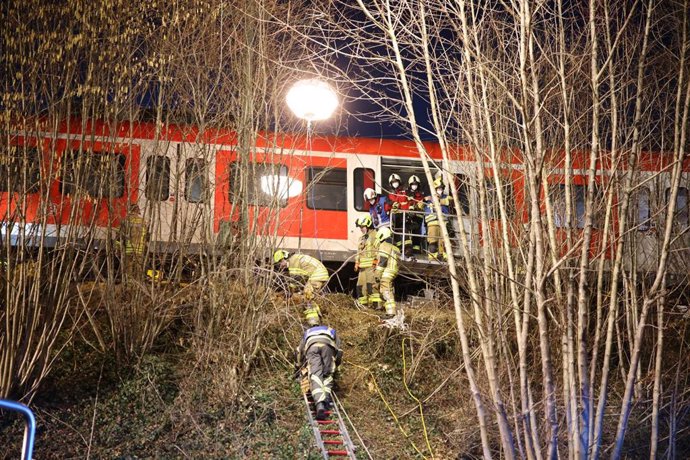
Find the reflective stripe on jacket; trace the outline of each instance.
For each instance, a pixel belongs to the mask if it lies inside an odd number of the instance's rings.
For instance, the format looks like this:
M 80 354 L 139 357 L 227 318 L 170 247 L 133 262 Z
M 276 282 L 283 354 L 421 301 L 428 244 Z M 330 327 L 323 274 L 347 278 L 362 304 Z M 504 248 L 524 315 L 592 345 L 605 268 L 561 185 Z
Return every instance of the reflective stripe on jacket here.
M 425 220 L 427 224 L 439 225 L 437 224 L 438 218 L 436 214 L 433 201 L 428 201 L 425 206 Z M 452 198 L 445 194 L 444 194 L 439 197 L 439 201 L 441 206 L 441 212 L 445 215 L 450 215 L 450 203 Z
M 324 265 L 317 259 L 308 255 L 302 254 L 294 254 L 288 258 L 288 271 L 291 276 L 302 278 L 306 278 L 311 281 L 317 281 L 326 282 L 329 278 L 328 272 Z
M 342 358 L 342 351 L 340 341 L 334 329 L 327 326 L 314 326 L 305 331 L 303 338 L 297 350 L 298 363 L 302 363 L 304 359 L 306 351 L 314 344 L 325 344 L 333 347 L 336 352 L 336 364 L 339 365 Z
M 368 268 L 372 266 L 377 257 L 376 242 L 376 230 L 370 229 L 360 237 L 357 255 L 355 261 L 359 266 L 361 268 Z
M 148 231 L 143 218 L 135 215 L 130 215 L 122 224 L 122 229 L 126 254 L 136 254 L 140 255 L 144 253 L 146 249 L 146 245 L 148 238 Z
M 401 253 L 400 249 L 396 246 L 388 242 L 382 242 L 379 246 L 378 250 L 379 264 L 377 267 L 377 271 L 382 274 L 382 278 L 393 278 L 397 275 L 399 268 L 399 261 Z

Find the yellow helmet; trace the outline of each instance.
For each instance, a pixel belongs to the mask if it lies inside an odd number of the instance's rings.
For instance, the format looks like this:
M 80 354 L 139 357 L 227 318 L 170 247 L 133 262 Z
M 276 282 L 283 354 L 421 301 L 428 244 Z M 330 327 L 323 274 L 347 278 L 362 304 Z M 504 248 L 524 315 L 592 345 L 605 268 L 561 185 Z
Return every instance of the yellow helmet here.
M 439 177 L 435 179 L 433 183 L 435 189 L 436 188 L 440 188 L 444 187 L 444 185 L 442 177 Z
M 274 252 L 273 257 L 274 264 L 277 264 L 283 260 L 288 258 L 290 254 L 286 251 L 281 249 Z
M 392 232 L 390 228 L 388 227 L 380 227 L 377 232 L 376 238 L 378 243 L 384 242 L 384 241 L 388 239 L 392 236 Z
M 372 220 L 370 215 L 365 215 L 367 216 L 360 217 L 356 219 L 355 223 L 357 227 L 364 227 L 368 228 L 372 226 Z

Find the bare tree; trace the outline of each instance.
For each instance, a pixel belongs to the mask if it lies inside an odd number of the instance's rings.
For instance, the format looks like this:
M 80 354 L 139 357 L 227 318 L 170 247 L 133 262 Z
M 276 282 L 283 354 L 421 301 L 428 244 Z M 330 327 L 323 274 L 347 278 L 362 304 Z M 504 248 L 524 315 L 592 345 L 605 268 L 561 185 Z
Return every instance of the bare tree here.
M 3 268 L 3 298 L 7 307 L 0 312 L 4 332 L 0 336 L 0 395 L 32 395 L 73 330 L 103 353 L 114 352 L 121 361 L 139 360 L 173 321 L 183 316 L 195 325 L 191 350 L 203 368 L 230 339 L 238 344 L 226 356 L 232 387 L 247 374 L 259 347 L 262 332 L 277 316 L 266 286 L 273 281 L 269 269 L 256 263 L 264 259 L 268 247 L 276 247 L 275 227 L 281 208 L 279 198 L 259 204 L 254 201 L 258 157 L 275 164 L 293 154 L 278 138 L 263 134 L 289 123 L 283 113 L 284 86 L 302 57 L 294 41 L 272 17 L 291 23 L 298 7 L 271 2 L 186 1 L 175 3 L 134 4 L 118 0 L 97 5 L 55 4 L 39 1 L 9 2 L 0 9 L 3 22 L 2 152 Z M 138 203 L 152 236 L 142 264 L 154 274 L 125 285 L 116 270 L 122 252 L 117 235 L 129 204 Z M 214 193 L 228 192 L 230 181 L 232 199 L 222 222 L 214 222 Z M 237 167 L 217 174 L 215 168 L 221 151 L 233 153 Z M 153 123 L 153 140 L 142 145 L 136 122 Z M 227 286 L 257 286 L 254 295 Z
M 476 409 L 484 457 L 495 455 L 490 439 L 500 438 L 501 455 L 540 458 L 601 456 L 603 446 L 614 446 L 613 457 L 621 456 L 632 401 L 640 378 L 641 360 L 653 369 L 654 401 L 649 406 L 657 427 L 664 328 L 665 280 L 679 271 L 667 262 L 688 255 L 676 208 L 684 203 L 683 161 L 687 147 L 685 118 L 687 22 L 675 20 L 686 6 L 592 1 L 585 5 L 520 1 L 496 3 L 459 0 L 455 2 L 331 2 L 319 11 L 304 43 L 320 60 L 322 66 L 355 94 L 369 97 L 380 106 L 380 120 L 392 120 L 407 128 L 431 183 L 434 166 L 451 175 L 449 160 L 458 159 L 459 144 L 471 147 L 474 203 L 464 232 L 460 232 L 457 258 L 449 254 L 448 269 L 467 376 Z M 650 310 L 657 309 L 658 338 L 655 351 L 642 347 Z M 652 238 L 650 218 L 639 219 L 652 206 L 638 190 L 647 190 L 655 183 L 654 220 L 664 230 Z M 430 136 L 439 142 L 445 161 L 436 166 L 421 141 Z M 602 418 L 608 410 L 620 418 L 616 437 L 604 430 Z M 473 361 L 467 338 L 469 334 L 480 336 L 480 358 Z M 611 400 L 610 387 L 626 389 L 622 401 Z M 612 367 L 611 357 L 617 347 L 622 360 Z M 469 244 L 475 232 L 480 233 L 482 246 Z M 653 456 L 659 438 L 655 427 L 651 442 Z M 419 118 L 430 118 L 431 129 L 426 132 Z M 489 410 L 495 418 L 497 433 L 488 422 Z M 516 215 L 509 211 L 515 200 L 520 205 Z M 464 312 L 472 315 L 473 323 L 465 325 Z M 456 214 L 462 216 L 456 189 Z

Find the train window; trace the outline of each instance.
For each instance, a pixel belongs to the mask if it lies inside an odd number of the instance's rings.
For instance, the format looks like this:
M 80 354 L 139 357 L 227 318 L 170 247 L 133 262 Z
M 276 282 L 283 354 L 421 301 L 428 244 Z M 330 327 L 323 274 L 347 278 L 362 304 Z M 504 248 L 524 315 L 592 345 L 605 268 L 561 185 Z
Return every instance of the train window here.
M 97 153 L 89 155 L 90 162 L 87 176 L 86 187 L 87 193 L 94 198 L 118 198 L 124 196 L 125 182 L 125 157 L 123 154 L 111 153 Z
M 572 193 L 571 199 L 572 199 L 575 224 L 574 228 L 582 229 L 585 225 L 585 214 L 587 194 L 587 185 L 571 185 Z M 570 225 L 566 221 L 566 207 L 565 203 L 566 193 L 566 189 L 564 184 L 558 184 L 552 189 L 553 197 L 554 223 L 557 228 L 565 228 Z M 592 224 L 595 229 L 601 227 L 601 217 L 602 213 L 596 211 L 597 207 L 601 205 L 603 197 L 602 192 L 599 186 L 595 185 L 593 202 L 594 214 Z
M 5 155 L 0 155 L 0 192 L 9 192 L 34 193 L 39 190 L 40 182 L 40 163 L 39 150 L 34 147 L 10 146 Z
M 650 193 L 649 189 L 642 187 L 637 193 L 637 218 L 638 216 L 637 227 L 638 231 L 648 231 L 651 227 Z
M 229 197 L 231 202 L 238 202 L 243 196 L 248 204 L 262 206 L 286 206 L 288 196 L 295 196 L 301 193 L 301 181 L 289 178 L 287 167 L 281 164 L 249 162 L 245 163 L 233 162 L 231 166 Z
M 365 202 L 363 198 L 363 193 L 366 188 L 370 188 L 375 189 L 375 174 L 374 170 L 366 168 L 355 168 L 353 172 L 353 182 L 354 186 L 353 188 L 355 209 L 358 211 L 368 211 L 368 203 Z
M 63 195 L 75 195 L 80 187 L 80 185 L 83 181 L 82 177 L 84 168 L 82 165 L 83 161 L 79 161 L 80 156 L 78 151 L 65 151 L 61 158 L 61 165 L 60 190 Z
M 576 227 L 582 229 L 585 225 L 585 215 L 586 187 L 581 185 L 577 185 L 573 187 L 576 217 Z
M 208 182 L 207 165 L 203 158 L 192 158 L 185 161 L 185 200 L 192 203 L 202 203 L 207 201 Z
M 73 195 L 81 191 L 86 193 L 93 198 L 119 198 L 124 195 L 125 187 L 125 156 L 119 153 L 99 152 L 88 152 L 74 150 L 65 151 L 62 158 L 60 188 L 62 195 Z
M 407 190 L 409 178 L 414 175 L 418 177 L 421 182 L 418 190 L 425 196 L 429 196 L 431 192 L 429 185 L 426 180 L 425 172 L 422 163 L 419 161 L 395 159 L 386 158 L 382 161 L 381 170 L 381 178 L 380 183 L 384 193 L 391 193 L 389 181 L 391 174 L 398 174 L 401 178 L 401 187 Z
M 455 176 L 456 180 L 458 197 L 461 210 L 463 214 L 468 215 L 470 214 L 470 185 L 469 178 L 462 174 L 456 174 Z
M 676 199 L 674 219 L 675 223 L 682 226 L 686 226 L 689 224 L 690 212 L 688 200 L 688 189 L 684 187 L 679 187 Z M 669 199 L 671 194 L 671 189 L 667 187 L 666 192 L 666 202 L 669 203 Z
M 497 187 L 495 182 L 491 178 L 487 178 L 486 186 L 487 192 L 487 211 L 489 219 L 500 219 L 500 211 L 498 199 Z M 513 189 L 512 183 L 510 183 L 508 179 L 503 178 L 501 183 L 503 190 L 503 196 L 507 217 L 511 217 L 515 215 L 515 209 Z
M 171 163 L 168 157 L 160 155 L 150 156 L 147 160 L 145 195 L 147 199 L 155 201 L 163 201 L 168 199 L 170 195 L 170 181 Z
M 571 227 L 566 218 L 566 186 L 563 184 L 557 184 L 552 189 L 554 217 L 554 223 L 557 228 L 564 228 Z M 586 193 L 586 186 L 578 185 L 571 185 L 572 195 L 570 200 L 574 207 L 570 210 L 575 214 L 575 228 L 584 228 L 585 203 Z
M 311 209 L 322 210 L 347 211 L 347 196 L 343 192 L 347 186 L 347 173 L 346 169 L 340 168 L 308 168 L 307 207 Z

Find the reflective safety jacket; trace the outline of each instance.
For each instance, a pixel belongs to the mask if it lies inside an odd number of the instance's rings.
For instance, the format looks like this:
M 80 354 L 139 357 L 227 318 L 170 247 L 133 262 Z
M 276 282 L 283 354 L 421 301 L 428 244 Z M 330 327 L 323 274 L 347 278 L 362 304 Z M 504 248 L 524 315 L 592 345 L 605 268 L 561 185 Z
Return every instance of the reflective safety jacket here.
M 120 234 L 125 250 L 125 254 L 135 254 L 140 255 L 144 253 L 146 249 L 146 245 L 148 241 L 148 230 L 145 221 L 141 216 L 135 215 L 130 215 L 121 223 Z
M 390 214 L 391 206 L 386 196 L 379 196 L 376 201 L 374 205 L 370 207 L 369 211 L 371 216 L 374 228 L 378 228 L 388 226 L 390 225 Z
M 331 346 L 336 352 L 336 365 L 340 364 L 342 357 L 342 353 L 341 344 L 336 332 L 333 328 L 326 326 L 320 325 L 309 328 L 305 332 L 303 338 L 297 350 L 298 363 L 300 364 L 304 362 L 306 351 L 313 345 L 318 344 Z
M 379 262 L 376 270 L 381 274 L 382 278 L 393 278 L 398 274 L 401 251 L 397 246 L 386 241 L 383 241 L 378 248 L 378 254 Z
M 357 255 L 354 262 L 361 268 L 368 268 L 372 266 L 377 258 L 376 237 L 377 231 L 370 229 L 360 237 Z
M 328 272 L 324 265 L 317 259 L 308 255 L 302 254 L 294 254 L 287 259 L 289 275 L 298 278 L 305 279 L 309 281 L 315 281 L 326 282 L 329 278 Z
M 430 225 L 438 225 L 438 219 L 434 207 L 433 201 L 427 201 L 425 207 L 425 222 Z M 439 201 L 441 206 L 441 212 L 445 215 L 450 215 L 450 206 L 452 198 L 445 194 L 443 194 L 439 197 Z
M 388 195 L 388 200 L 391 206 L 395 208 L 395 203 L 397 203 L 397 208 L 401 210 L 408 210 L 410 207 L 410 203 L 407 194 L 404 189 L 399 188 Z

